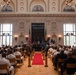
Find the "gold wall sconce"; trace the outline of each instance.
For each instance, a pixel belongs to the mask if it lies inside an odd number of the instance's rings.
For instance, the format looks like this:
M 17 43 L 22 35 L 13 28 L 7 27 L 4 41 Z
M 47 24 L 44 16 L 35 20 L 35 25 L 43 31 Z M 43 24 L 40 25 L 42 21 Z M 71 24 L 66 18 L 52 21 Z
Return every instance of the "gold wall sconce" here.
M 15 42 L 16 41 L 18 40 L 18 35 L 14 35 Z
M 61 41 L 62 37 L 62 35 L 58 35 L 58 40 Z

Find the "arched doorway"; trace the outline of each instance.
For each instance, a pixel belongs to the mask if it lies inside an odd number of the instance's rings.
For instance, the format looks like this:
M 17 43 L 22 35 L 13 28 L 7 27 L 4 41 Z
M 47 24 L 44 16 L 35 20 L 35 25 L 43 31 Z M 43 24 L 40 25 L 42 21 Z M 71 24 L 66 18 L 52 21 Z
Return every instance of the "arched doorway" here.
M 31 33 L 31 38 L 32 38 L 31 42 L 34 43 L 32 42 L 36 42 L 40 41 L 40 44 L 44 39 L 45 41 L 44 32 L 45 28 L 44 23 L 32 23 L 31 28 L 32 32 Z
M 44 23 L 32 23 L 31 28 L 31 41 L 33 44 L 34 42 L 37 48 L 35 48 L 36 51 L 40 51 L 40 44 L 45 41 L 45 32 L 44 34 L 45 27 Z

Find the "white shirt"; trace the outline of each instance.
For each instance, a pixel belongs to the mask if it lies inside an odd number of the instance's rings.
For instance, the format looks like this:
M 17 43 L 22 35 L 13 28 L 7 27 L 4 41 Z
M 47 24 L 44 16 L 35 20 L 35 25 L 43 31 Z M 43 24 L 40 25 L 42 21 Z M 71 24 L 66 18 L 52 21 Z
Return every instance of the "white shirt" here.
M 7 64 L 10 68 L 11 65 L 9 60 L 5 58 L 0 58 L 0 64 Z
M 9 70 L 11 65 L 8 59 L 4 58 L 0 58 L 0 65 L 3 64 L 7 64 L 8 66 L 8 68 Z M 7 73 L 7 70 L 0 70 L 0 73 Z
M 58 50 L 53 49 L 52 54 L 53 54 Z
M 10 54 L 5 58 L 10 59 L 11 59 L 15 58 L 16 60 L 15 54 L 14 56 L 14 54 Z M 11 63 L 11 65 L 14 65 L 18 62 L 14 61 L 16 62 Z
M 49 51 L 52 52 L 54 50 L 51 48 L 49 48 Z
M 22 55 L 19 51 L 18 51 L 14 52 L 15 57 L 17 55 L 23 56 Z
M 69 51 L 65 50 L 64 53 L 65 54 L 67 54 L 68 56 L 69 52 Z
M 54 56 L 55 56 L 61 52 L 56 51 L 54 54 Z
M 5 58 L 11 59 L 16 58 L 14 54 L 10 54 Z
M 22 60 L 23 59 L 25 58 L 22 56 L 22 55 L 19 51 L 15 51 L 17 52 L 14 52 L 15 57 L 16 55 L 20 55 Z

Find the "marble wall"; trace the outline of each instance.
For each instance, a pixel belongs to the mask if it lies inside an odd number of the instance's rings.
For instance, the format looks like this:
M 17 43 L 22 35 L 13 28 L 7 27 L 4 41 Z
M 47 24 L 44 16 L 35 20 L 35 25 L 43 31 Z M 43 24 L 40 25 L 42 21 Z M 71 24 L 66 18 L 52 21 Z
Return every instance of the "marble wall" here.
M 65 0 L 11 0 L 11 3 L 10 1 L 9 6 L 11 6 L 13 10 L 13 12 L 22 13 L 32 12 L 33 7 L 37 5 L 39 5 L 43 7 L 44 8 L 44 12 L 54 13 L 63 12 L 63 10 L 66 5 L 66 4 Z M 4 6 L 6 6 L 6 3 L 2 0 L 0 0 L 0 12 L 1 10 Z M 75 10 L 76 8 L 75 6 L 76 4 L 75 5 L 76 1 L 74 0 L 72 2 L 71 1 L 69 5 L 73 7 Z
M 0 23 L 12 23 L 13 25 L 13 45 L 17 44 L 21 44 L 22 40 L 23 42 L 27 42 L 26 37 L 29 37 L 29 29 L 31 33 L 31 24 L 34 23 L 44 23 L 45 25 L 46 33 L 47 31 L 46 38 L 49 37 L 52 39 L 53 35 L 57 36 L 56 37 L 56 44 L 64 44 L 63 40 L 64 42 L 63 33 L 63 24 L 66 23 L 76 23 L 76 14 L 0 14 Z M 14 36 L 16 36 L 17 34 L 18 38 L 16 42 Z M 61 36 L 61 40 L 59 42 L 59 36 Z
M 6 2 L 5 4 L 3 0 L 0 0 L 0 24 L 3 23 L 11 23 L 13 24 L 13 45 L 17 44 L 21 44 L 22 40 L 23 42 L 27 42 L 26 38 L 24 38 L 29 36 L 29 29 L 31 33 L 31 23 L 43 23 L 45 24 L 45 28 L 47 32 L 46 38 L 48 37 L 52 38 L 53 36 L 51 35 L 55 35 L 56 36 L 55 40 L 56 38 L 56 44 L 64 44 L 63 31 L 63 24 L 66 23 L 76 23 L 76 16 L 75 12 L 70 12 L 72 13 L 68 12 L 68 13 L 63 12 L 64 7 L 66 6 L 65 1 L 66 0 L 11 0 L 11 3 L 10 1 L 9 6 L 11 6 L 13 10 L 13 12 L 1 12 L 2 7 L 7 5 L 6 4 Z M 33 7 L 37 5 L 40 5 L 42 8 L 43 6 L 44 12 L 32 12 Z M 16 42 L 14 37 L 17 36 L 18 38 L 18 39 Z M 59 41 L 58 37 L 60 36 L 63 38 Z M 76 8 L 74 5 L 73 7 L 76 9 Z M 75 2 L 75 0 L 72 1 Z

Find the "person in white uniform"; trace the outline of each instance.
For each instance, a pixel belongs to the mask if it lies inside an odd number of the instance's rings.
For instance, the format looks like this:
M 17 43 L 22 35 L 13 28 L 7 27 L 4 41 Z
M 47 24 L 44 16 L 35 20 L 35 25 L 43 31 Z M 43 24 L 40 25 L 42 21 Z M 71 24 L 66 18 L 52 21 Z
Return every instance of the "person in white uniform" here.
M 13 53 L 12 50 L 9 50 L 9 54 L 5 57 L 8 59 L 15 59 L 15 60 L 12 64 L 11 62 L 11 65 L 15 66 L 17 62 L 16 63 L 16 57 Z
M 18 51 L 18 48 L 17 48 L 14 53 L 15 56 L 20 55 L 21 57 L 22 63 L 24 59 L 24 58 L 21 53 L 21 52 Z M 17 59 L 16 58 L 16 60 L 17 60 Z
M 2 53 L 2 58 L 0 58 L 0 65 L 3 64 L 7 64 L 9 72 L 12 74 L 10 75 L 14 75 L 14 67 L 10 65 L 12 64 L 10 62 L 7 58 L 6 60 L 6 54 L 4 53 Z M 0 74 L 5 74 L 6 72 L 6 70 L 0 70 Z

